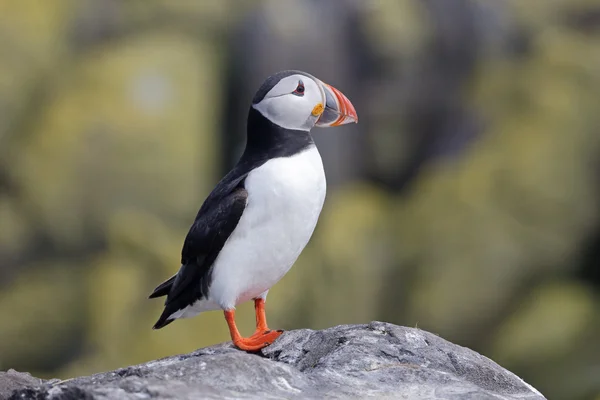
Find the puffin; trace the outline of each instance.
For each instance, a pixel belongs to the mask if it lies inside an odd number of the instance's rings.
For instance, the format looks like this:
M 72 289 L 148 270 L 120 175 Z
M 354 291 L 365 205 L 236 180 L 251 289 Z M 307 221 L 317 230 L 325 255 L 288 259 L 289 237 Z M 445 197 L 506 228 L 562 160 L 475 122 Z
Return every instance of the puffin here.
M 343 93 L 306 72 L 288 69 L 268 77 L 260 87 L 252 100 L 247 119 L 247 135 L 245 149 L 236 165 L 218 183 L 202 204 L 185 238 L 181 254 L 181 266 L 176 274 L 156 287 L 148 298 L 166 297 L 164 309 L 152 329 L 161 329 L 177 319 L 193 317 L 205 311 L 223 310 L 233 344 L 243 351 L 257 351 L 273 343 L 284 331 L 269 329 L 265 311 L 265 302 L 269 291 L 291 268 L 311 238 L 323 206 L 326 194 L 326 179 L 320 154 L 311 135 L 312 127 L 328 128 L 359 122 L 353 105 Z M 254 300 L 256 319 L 256 331 L 249 337 L 242 337 L 235 323 L 236 305 Z

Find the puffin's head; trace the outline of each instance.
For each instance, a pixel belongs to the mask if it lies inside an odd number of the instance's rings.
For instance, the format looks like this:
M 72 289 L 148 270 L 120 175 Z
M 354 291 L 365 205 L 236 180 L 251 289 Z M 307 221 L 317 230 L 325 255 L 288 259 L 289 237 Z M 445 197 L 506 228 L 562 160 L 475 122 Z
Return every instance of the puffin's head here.
M 258 111 L 266 118 L 275 124 L 288 129 L 311 131 L 313 126 L 322 127 L 336 126 L 359 121 L 356 112 L 350 101 L 338 90 L 307 73 L 299 71 L 284 71 L 268 77 L 256 94 L 252 102 L 252 107 Z

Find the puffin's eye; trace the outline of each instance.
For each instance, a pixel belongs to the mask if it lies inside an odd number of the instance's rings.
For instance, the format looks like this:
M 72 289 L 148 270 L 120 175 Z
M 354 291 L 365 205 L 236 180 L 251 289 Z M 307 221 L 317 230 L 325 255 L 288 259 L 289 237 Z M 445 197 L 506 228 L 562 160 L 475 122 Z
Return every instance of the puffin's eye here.
M 304 85 L 302 81 L 299 81 L 297 88 L 295 90 L 292 94 L 299 96 L 303 96 L 304 94 L 305 89 Z

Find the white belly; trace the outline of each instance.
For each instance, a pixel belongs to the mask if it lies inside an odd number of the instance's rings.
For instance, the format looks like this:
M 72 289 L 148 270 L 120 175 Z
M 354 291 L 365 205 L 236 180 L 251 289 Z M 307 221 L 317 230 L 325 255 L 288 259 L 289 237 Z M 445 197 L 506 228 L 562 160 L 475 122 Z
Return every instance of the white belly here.
M 250 173 L 245 181 L 245 187 L 248 192 L 247 206 L 236 228 L 228 239 L 213 266 L 212 282 L 209 291 L 209 302 L 227 309 L 256 297 L 269 289 L 287 273 L 306 245 L 312 235 L 324 202 L 326 191 L 326 182 L 321 157 L 315 145 L 292 157 L 272 159 Z

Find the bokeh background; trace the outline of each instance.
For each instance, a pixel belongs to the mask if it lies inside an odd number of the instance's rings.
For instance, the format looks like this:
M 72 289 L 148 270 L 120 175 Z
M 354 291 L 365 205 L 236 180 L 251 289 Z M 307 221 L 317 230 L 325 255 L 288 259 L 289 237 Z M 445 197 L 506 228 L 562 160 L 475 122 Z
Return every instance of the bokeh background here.
M 480 352 L 521 376 L 551 399 L 600 399 L 600 3 L 596 0 L 176 0 L 0 0 L 0 369 L 13 368 L 39 376 L 66 378 L 125 366 L 229 340 L 225 323 L 219 311 L 177 322 L 158 332 L 150 329 L 161 311 L 162 301 L 145 299 L 155 286 L 178 270 L 182 241 L 202 201 L 243 151 L 246 114 L 254 92 L 268 75 L 283 69 L 302 69 L 341 89 L 354 102 L 361 124 L 313 132 L 325 162 L 329 196 L 313 239 L 289 274 L 270 291 L 268 306 L 270 325 L 279 328 L 324 328 L 339 324 L 381 320 L 422 328 Z M 253 332 L 253 305 L 245 304 L 237 315 L 243 332 Z

